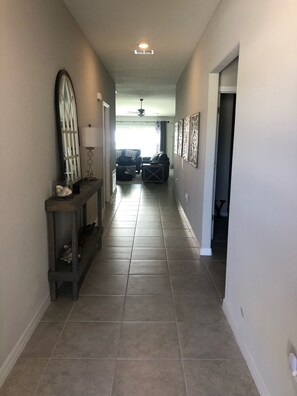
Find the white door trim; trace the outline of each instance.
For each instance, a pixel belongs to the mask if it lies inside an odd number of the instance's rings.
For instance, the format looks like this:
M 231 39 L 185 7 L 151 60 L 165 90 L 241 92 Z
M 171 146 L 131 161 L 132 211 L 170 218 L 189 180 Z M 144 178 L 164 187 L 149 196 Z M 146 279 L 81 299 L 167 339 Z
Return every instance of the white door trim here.
M 103 138 L 103 174 L 104 196 L 104 205 L 105 207 L 105 202 L 109 202 L 111 198 L 111 183 L 110 160 L 110 105 L 102 100 L 102 106 Z

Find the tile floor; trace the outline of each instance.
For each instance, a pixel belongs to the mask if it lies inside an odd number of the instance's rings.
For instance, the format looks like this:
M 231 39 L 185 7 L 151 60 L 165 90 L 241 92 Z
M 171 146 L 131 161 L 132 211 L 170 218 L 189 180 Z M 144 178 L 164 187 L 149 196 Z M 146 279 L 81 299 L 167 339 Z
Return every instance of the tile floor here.
M 68 295 L 60 295 L 57 301 L 51 304 L 22 353 L 15 366 L 0 391 L 0 395 L 112 396 L 218 396 L 254 396 L 258 393 L 222 311 L 221 307 L 224 290 L 224 275 L 225 271 L 224 250 L 219 248 L 213 257 L 199 257 L 196 245 L 186 222 L 178 208 L 169 184 L 136 184 L 122 183 L 118 188 L 117 196 L 106 212 L 103 246 L 97 255 L 83 284 L 78 301 L 72 302 Z

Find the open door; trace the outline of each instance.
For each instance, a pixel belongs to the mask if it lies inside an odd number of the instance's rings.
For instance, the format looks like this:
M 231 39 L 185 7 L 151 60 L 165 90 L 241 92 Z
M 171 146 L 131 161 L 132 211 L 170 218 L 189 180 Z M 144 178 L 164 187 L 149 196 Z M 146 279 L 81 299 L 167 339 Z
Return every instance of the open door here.
M 217 141 L 214 182 L 214 196 L 213 225 L 212 244 L 215 244 L 221 248 L 227 244 L 229 211 L 230 201 L 231 176 L 232 168 L 233 143 L 234 135 L 235 112 L 236 104 L 236 93 L 220 93 L 220 99 Z

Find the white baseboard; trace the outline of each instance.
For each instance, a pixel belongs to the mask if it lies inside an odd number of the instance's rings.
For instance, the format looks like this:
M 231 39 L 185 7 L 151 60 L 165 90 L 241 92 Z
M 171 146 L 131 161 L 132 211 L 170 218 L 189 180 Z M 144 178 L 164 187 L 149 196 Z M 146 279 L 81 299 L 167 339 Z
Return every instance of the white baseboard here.
M 195 244 L 198 248 L 198 254 L 200 249 L 200 244 L 193 229 L 185 212 L 181 204 L 177 198 L 176 198 L 178 205 L 179 210 L 183 215 L 184 219 L 186 222 L 192 236 L 193 240 Z
M 212 256 L 212 249 L 210 248 L 200 248 L 200 255 L 203 256 Z
M 222 308 L 229 323 L 241 351 L 255 383 L 261 396 L 270 396 L 266 386 L 258 370 L 254 360 L 242 336 L 241 335 L 229 309 L 226 301 L 224 298 Z
M 50 303 L 50 298 L 49 293 L 42 303 L 30 322 L 27 327 L 22 334 L 12 350 L 3 364 L 0 368 L 0 388 L 9 374 L 21 353 L 29 339 L 33 333 L 40 320 L 48 307 Z

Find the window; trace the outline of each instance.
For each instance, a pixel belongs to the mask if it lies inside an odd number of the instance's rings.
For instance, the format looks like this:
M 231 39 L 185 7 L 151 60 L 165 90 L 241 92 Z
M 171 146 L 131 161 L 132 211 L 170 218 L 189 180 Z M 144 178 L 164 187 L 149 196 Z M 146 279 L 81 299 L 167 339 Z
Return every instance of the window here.
M 156 153 L 160 151 L 160 130 L 157 123 L 145 123 L 147 124 L 132 122 L 131 123 L 125 122 L 118 122 L 116 128 L 115 140 L 116 142 L 116 149 L 141 149 L 141 155 L 145 157 L 151 157 Z

